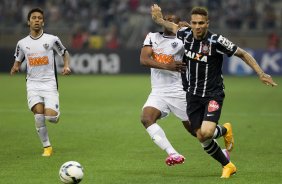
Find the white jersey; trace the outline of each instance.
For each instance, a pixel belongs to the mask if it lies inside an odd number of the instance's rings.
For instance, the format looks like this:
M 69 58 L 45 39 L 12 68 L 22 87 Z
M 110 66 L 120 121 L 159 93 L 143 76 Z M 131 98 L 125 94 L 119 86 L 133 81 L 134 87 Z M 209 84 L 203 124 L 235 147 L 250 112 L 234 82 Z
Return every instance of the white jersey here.
M 15 60 L 21 62 L 26 60 L 27 66 L 27 90 L 44 90 L 50 91 L 57 90 L 56 67 L 55 65 L 54 50 L 61 56 L 65 53 L 66 49 L 62 44 L 59 38 L 56 36 L 44 33 L 36 39 L 30 36 L 30 35 L 20 40 L 17 44 L 15 55 Z
M 146 37 L 145 42 L 144 40 L 143 46 L 151 46 L 153 50 L 153 59 L 157 62 L 166 63 L 170 63 L 176 61 L 182 61 L 183 56 L 184 52 L 184 47 L 182 41 L 174 36 L 167 36 L 162 33 L 157 32 L 157 33 L 150 33 Z M 151 79 L 152 93 L 157 93 L 160 95 L 171 96 L 175 96 L 174 92 L 178 92 L 183 93 L 183 89 L 181 75 L 179 72 L 170 71 L 161 69 L 151 68 Z

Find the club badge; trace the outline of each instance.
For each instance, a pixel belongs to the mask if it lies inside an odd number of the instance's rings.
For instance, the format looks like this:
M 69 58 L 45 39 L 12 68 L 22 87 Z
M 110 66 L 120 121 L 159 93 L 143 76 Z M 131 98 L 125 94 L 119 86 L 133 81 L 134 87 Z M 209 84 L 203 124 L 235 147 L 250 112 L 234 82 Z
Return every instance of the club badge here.
M 202 47 L 201 52 L 205 55 L 207 55 L 210 51 L 210 46 L 207 44 L 203 44 Z
M 171 42 L 171 46 L 174 48 L 175 48 L 179 45 L 178 44 L 177 42 L 173 42 L 172 44 Z
M 49 48 L 49 44 L 45 43 L 44 45 L 43 43 L 43 47 L 47 50 Z

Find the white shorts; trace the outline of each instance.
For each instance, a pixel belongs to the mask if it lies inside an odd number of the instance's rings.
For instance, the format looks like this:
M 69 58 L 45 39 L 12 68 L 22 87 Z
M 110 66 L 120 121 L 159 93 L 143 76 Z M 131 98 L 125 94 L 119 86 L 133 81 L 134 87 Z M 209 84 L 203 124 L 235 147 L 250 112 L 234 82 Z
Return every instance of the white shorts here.
M 186 98 L 186 94 L 184 91 L 183 95 L 179 95 L 174 97 L 170 96 L 161 96 L 157 94 L 153 94 L 151 93 L 148 98 L 142 109 L 149 106 L 158 109 L 161 113 L 161 118 L 163 118 L 169 115 L 170 111 L 171 112 L 182 121 L 188 121 L 189 119 L 186 112 L 186 105 L 187 107 Z
M 59 95 L 58 91 L 51 91 L 33 90 L 29 90 L 28 92 L 27 90 L 27 94 L 28 106 L 30 110 L 31 110 L 33 106 L 39 103 L 43 103 L 44 104 L 44 108 L 49 108 L 57 112 L 57 113 L 61 112 L 59 110 Z

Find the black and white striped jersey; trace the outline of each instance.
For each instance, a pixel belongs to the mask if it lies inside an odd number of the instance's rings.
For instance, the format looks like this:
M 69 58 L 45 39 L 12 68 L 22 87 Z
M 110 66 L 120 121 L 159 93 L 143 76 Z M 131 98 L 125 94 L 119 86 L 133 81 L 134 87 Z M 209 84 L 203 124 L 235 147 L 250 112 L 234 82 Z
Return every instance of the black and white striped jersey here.
M 177 31 L 177 37 L 183 41 L 185 50 L 184 60 L 187 64 L 187 68 L 186 77 L 181 77 L 187 81 L 187 92 L 191 93 L 191 94 L 203 97 L 210 97 L 222 92 L 224 88 L 222 72 L 223 56 L 225 54 L 229 57 L 233 55 L 236 51 L 238 47 L 226 38 L 221 35 L 212 33 L 209 30 L 206 36 L 203 40 L 198 40 L 194 39 L 193 34 L 191 28 L 184 27 Z

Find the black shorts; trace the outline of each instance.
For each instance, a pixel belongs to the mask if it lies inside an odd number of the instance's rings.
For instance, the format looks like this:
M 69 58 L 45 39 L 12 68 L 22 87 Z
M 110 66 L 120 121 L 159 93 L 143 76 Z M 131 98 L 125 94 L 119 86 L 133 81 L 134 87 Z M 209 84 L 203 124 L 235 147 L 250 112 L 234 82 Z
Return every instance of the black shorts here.
M 200 128 L 202 124 L 203 121 L 209 121 L 214 122 L 217 124 L 220 118 L 221 112 L 222 107 L 225 96 L 223 92 L 222 94 L 211 97 L 202 97 L 194 95 L 187 93 L 186 97 L 187 101 L 187 112 L 191 125 L 192 130 L 195 130 Z

